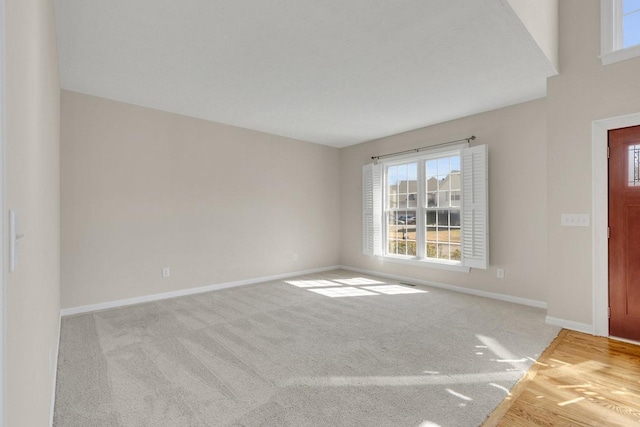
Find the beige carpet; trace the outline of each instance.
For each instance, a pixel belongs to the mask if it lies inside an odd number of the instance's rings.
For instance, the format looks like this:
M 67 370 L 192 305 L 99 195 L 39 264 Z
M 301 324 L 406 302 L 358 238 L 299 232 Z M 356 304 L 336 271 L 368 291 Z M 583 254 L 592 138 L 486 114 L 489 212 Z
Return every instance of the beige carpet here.
M 410 287 L 369 276 L 340 270 L 283 281 L 277 281 L 63 318 L 59 358 L 54 423 L 56 427 L 78 426 L 478 426 L 503 399 L 512 387 L 560 330 L 545 324 L 543 310 L 426 287 Z

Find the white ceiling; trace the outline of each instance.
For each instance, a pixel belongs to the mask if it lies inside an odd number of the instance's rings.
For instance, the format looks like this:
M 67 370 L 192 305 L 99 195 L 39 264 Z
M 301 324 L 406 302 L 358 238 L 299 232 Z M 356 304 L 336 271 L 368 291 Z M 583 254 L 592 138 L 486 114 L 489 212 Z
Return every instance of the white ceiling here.
M 546 77 L 555 74 L 554 68 L 505 0 L 85 0 L 55 0 L 62 88 L 69 90 L 326 145 L 341 147 L 545 96 Z

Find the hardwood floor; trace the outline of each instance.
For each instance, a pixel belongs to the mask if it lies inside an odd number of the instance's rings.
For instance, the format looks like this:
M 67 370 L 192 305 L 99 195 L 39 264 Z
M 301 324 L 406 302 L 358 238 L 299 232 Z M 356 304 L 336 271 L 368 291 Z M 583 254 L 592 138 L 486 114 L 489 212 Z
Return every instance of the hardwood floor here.
M 563 330 L 532 367 L 527 374 L 514 388 L 511 393 L 482 426 L 640 426 L 640 346 L 572 331 Z

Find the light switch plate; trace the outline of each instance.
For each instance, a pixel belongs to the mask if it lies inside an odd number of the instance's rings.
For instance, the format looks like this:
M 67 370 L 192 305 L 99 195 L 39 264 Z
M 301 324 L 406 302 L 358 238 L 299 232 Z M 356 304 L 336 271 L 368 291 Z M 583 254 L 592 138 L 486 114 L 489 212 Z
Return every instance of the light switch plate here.
M 561 226 L 580 227 L 588 227 L 590 221 L 589 214 L 561 214 Z

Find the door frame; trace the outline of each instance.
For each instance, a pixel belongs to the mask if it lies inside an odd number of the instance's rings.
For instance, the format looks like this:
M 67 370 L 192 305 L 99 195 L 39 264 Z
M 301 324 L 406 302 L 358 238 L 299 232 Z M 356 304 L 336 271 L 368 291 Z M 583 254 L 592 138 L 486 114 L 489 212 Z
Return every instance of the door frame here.
M 5 142 L 6 134 L 6 113 L 5 90 L 5 72 L 6 68 L 5 59 L 5 0 L 0 0 L 0 26 L 3 30 L 0 33 L 0 244 L 0 362 L 0 427 L 5 425 L 6 376 L 5 378 L 6 366 L 6 306 L 7 260 L 7 234 L 8 225 L 7 220 L 5 199 L 6 189 L 6 166 L 5 162 L 6 156 Z
M 592 297 L 593 335 L 609 337 L 609 319 L 608 315 L 609 301 L 608 238 L 607 234 L 608 224 L 608 157 L 607 153 L 608 141 L 608 130 L 640 125 L 640 113 L 625 115 L 599 120 L 592 122 L 592 214 L 593 218 L 592 235 L 592 282 L 593 286 Z
M 6 356 L 5 351 L 6 347 L 7 325 L 6 296 L 7 298 L 7 275 L 8 257 L 7 252 L 9 245 L 7 233 L 8 225 L 7 220 L 5 199 L 6 189 L 6 140 L 6 131 L 5 74 L 6 63 L 5 52 L 5 26 L 4 12 L 5 4 L 4 0 L 0 0 L 0 26 L 3 30 L 0 33 L 0 240 L 2 247 L 0 250 L 0 427 L 4 426 L 6 412 L 5 411 L 6 381 L 5 377 L 6 367 Z

